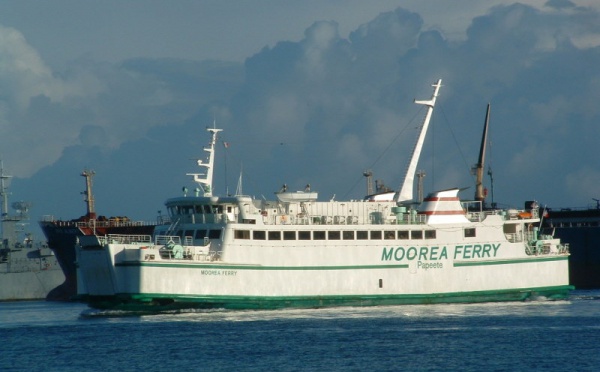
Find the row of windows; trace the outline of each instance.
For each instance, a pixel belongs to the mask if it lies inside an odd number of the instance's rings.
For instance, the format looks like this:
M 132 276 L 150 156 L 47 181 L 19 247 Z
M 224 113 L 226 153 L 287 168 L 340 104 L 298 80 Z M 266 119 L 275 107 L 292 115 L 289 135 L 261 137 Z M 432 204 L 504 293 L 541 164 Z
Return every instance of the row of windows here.
M 324 231 L 320 230 L 316 231 L 289 231 L 237 230 L 234 230 L 234 239 L 273 240 L 377 240 L 401 240 L 436 239 L 436 230 L 388 230 L 382 231 L 378 230 L 372 231 Z M 174 234 L 183 238 L 187 236 L 194 237 L 194 239 L 203 239 L 206 237 L 210 239 L 221 239 L 221 229 L 212 229 L 208 230 L 179 230 Z M 476 237 L 476 232 L 475 228 L 468 228 L 464 230 L 464 237 Z
M 172 215 L 180 215 L 203 214 L 219 214 L 223 213 L 224 207 L 223 205 L 185 205 L 181 206 L 177 205 L 168 208 Z M 231 214 L 232 211 L 232 206 L 226 206 L 226 211 Z
M 268 240 L 363 240 L 383 240 L 436 239 L 436 230 L 415 230 L 411 231 L 405 230 L 393 231 L 395 230 L 378 231 L 320 231 L 290 231 L 234 230 L 234 238 L 239 239 Z
M 206 236 L 210 239 L 221 239 L 221 229 L 212 229 L 210 230 L 178 230 L 174 235 L 182 237 L 180 238 L 189 237 L 194 237 L 194 239 L 204 239 Z

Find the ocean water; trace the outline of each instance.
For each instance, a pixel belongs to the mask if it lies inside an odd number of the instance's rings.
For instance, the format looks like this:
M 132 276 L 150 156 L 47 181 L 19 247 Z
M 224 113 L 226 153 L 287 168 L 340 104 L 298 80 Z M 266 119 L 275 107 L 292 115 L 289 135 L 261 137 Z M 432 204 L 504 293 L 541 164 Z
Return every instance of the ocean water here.
M 416 371 L 522 371 L 539 370 L 562 371 L 600 371 L 600 291 L 574 291 L 567 301 L 547 301 L 543 299 L 519 303 L 503 303 L 399 306 L 364 308 L 344 308 L 260 311 L 192 311 L 141 316 L 127 313 L 94 311 L 79 303 L 26 302 L 0 303 L 0 371 Z

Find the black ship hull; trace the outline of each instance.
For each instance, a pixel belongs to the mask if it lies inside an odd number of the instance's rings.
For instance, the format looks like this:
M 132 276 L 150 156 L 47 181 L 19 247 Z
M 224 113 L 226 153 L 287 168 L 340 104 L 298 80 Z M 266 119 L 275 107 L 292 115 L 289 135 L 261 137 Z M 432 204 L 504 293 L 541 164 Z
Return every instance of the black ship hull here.
M 571 255 L 569 260 L 570 284 L 575 286 L 578 289 L 600 289 L 600 209 L 586 209 L 582 210 L 560 210 L 554 211 L 550 210 L 544 221 L 544 227 L 554 230 L 555 237 L 560 238 L 562 243 L 568 243 Z
M 65 278 L 64 283 L 55 288 L 48 294 L 47 299 L 57 301 L 65 301 L 74 299 L 77 294 L 77 276 L 75 246 L 78 237 L 86 235 L 90 235 L 94 234 L 102 236 L 110 234 L 120 234 L 151 235 L 154 230 L 154 224 L 139 223 L 109 223 L 98 226 L 96 220 L 93 225 L 90 221 L 84 222 L 80 220 L 66 221 L 60 221 L 53 220 L 49 221 L 40 221 L 40 226 L 47 240 L 49 248 L 53 251 L 64 274 Z

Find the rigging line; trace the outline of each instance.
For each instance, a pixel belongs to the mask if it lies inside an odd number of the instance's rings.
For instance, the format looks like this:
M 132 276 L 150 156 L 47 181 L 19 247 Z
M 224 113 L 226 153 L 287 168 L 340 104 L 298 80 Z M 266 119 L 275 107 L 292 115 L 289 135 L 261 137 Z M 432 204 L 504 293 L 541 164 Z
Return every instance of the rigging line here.
M 227 162 L 228 158 L 228 145 L 224 145 L 228 142 L 223 141 L 222 138 L 219 138 L 223 144 L 224 148 L 223 154 L 224 158 L 224 168 L 225 174 L 224 172 L 226 195 L 228 196 L 230 195 L 229 191 L 229 187 L 228 180 L 229 179 L 228 174 Z
M 368 169 L 372 169 L 386 153 L 401 135 L 408 129 L 411 124 L 415 119 L 423 110 L 425 106 L 421 106 L 419 110 L 415 114 L 392 140 L 390 143 L 376 159 L 371 165 Z M 348 196 L 356 187 L 361 181 L 364 176 L 360 175 L 350 189 L 344 194 L 343 199 L 346 199 Z
M 466 159 L 458 142 L 450 124 L 445 113 L 443 105 L 439 105 L 441 106 L 440 108 L 445 122 L 449 129 L 453 139 L 456 145 L 467 170 L 467 172 L 472 179 L 475 180 L 474 176 L 471 172 L 471 168 L 466 160 Z
M 235 151 L 229 152 L 231 141 L 222 141 L 229 144 L 228 145 L 223 152 L 226 161 L 228 157 L 233 164 L 240 164 L 240 170 L 244 178 L 243 182 L 250 185 L 252 189 L 252 187 L 257 190 L 260 190 L 261 185 L 255 181 L 249 173 L 243 173 L 242 164 L 243 164 L 242 160 L 235 155 Z M 227 170 L 225 167 L 225 174 L 226 184 L 228 184 Z M 225 137 L 219 137 L 221 139 Z M 228 191 L 228 185 L 227 188 Z M 235 142 L 234 145 L 235 147 Z
M 432 145 L 431 146 L 431 170 L 430 183 L 433 191 L 434 190 L 436 189 L 435 178 L 435 161 L 436 157 L 435 150 L 436 146 L 434 145 L 436 144 L 435 139 L 435 133 L 436 126 L 437 116 L 432 115 L 432 119 L 431 128 L 430 130 L 432 139 L 431 140 Z
M 301 146 L 305 145 L 309 143 L 313 144 L 316 143 L 329 143 L 332 141 L 328 139 L 316 140 L 311 139 L 304 141 L 260 141 L 248 140 L 245 138 L 240 139 L 238 138 L 234 138 L 234 142 L 243 142 L 245 146 L 268 146 L 272 147 L 281 146 Z

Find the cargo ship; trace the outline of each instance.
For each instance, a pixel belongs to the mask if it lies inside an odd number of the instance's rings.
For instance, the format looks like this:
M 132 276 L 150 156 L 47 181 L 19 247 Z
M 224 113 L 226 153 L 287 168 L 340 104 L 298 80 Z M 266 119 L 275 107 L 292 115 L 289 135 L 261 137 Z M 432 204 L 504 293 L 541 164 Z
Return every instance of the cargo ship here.
M 594 198 L 595 204 L 582 208 L 549 208 L 543 220 L 543 226 L 564 242 L 569 244 L 571 255 L 569 262 L 570 283 L 578 289 L 600 289 L 600 201 Z
M 12 177 L 5 174 L 3 165 L 0 160 L 0 198 L 2 202 L 2 214 L 0 218 L 1 229 L 0 254 L 0 301 L 37 300 L 46 299 L 50 292 L 64 282 L 65 277 L 54 254 L 44 242 L 36 241 L 31 233 L 26 230 L 29 220 L 28 212 L 31 207 L 31 203 L 23 201 L 13 202 L 11 205 L 14 210 L 13 214 L 9 214 L 8 187 L 8 180 Z
M 166 200 L 170 222 L 155 226 L 154 234 L 114 234 L 81 236 L 76 247 L 78 269 L 81 276 L 79 294 L 91 307 L 100 309 L 163 310 L 190 308 L 271 309 L 290 307 L 362 306 L 466 302 L 515 301 L 536 298 L 565 299 L 571 289 L 568 276 L 568 247 L 553 237 L 539 231 L 539 209 L 517 210 L 473 210 L 465 207 L 458 196 L 459 188 L 430 193 L 418 209 L 413 208 L 413 183 L 418 160 L 441 84 L 438 79 L 431 99 L 414 102 L 425 106 L 427 111 L 408 165 L 402 187 L 388 199 L 382 197 L 343 201 L 318 201 L 318 194 L 314 190 L 288 191 L 286 187 L 277 192 L 273 200 L 256 199 L 246 195 L 218 196 L 212 194 L 212 177 L 215 145 L 220 129 L 208 128 L 212 135 L 209 146 L 203 149 L 208 153 L 208 161 L 197 161 L 205 173 L 191 174 L 198 187 L 193 195 L 184 195 Z
M 50 215 L 43 216 L 39 224 L 47 240 L 48 246 L 57 258 L 65 278 L 64 282 L 59 286 L 51 291 L 47 297 L 51 300 L 64 301 L 76 299 L 77 291 L 77 273 L 75 261 L 75 245 L 79 237 L 89 235 L 105 236 L 109 234 L 152 234 L 157 222 L 134 221 L 126 217 L 113 217 L 97 216 L 95 209 L 95 204 L 92 187 L 95 171 L 85 169 L 81 174 L 85 179 L 86 187 L 84 193 L 87 210 L 85 215 L 75 219 L 67 220 L 57 219 Z

